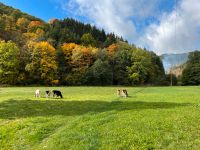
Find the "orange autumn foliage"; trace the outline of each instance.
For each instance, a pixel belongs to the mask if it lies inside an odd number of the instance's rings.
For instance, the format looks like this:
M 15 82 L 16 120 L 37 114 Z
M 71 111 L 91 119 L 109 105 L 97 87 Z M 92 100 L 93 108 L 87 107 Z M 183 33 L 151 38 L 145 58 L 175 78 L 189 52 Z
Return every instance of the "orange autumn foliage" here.
M 64 54 L 68 54 L 68 52 L 73 50 L 77 45 L 78 44 L 72 43 L 64 43 L 61 47 L 64 53 Z
M 75 48 L 77 45 L 78 44 L 72 43 L 64 43 L 61 47 L 62 50 L 65 56 L 65 60 L 69 63 L 71 63 L 72 52 Z
M 41 56 L 41 60 L 40 62 L 43 67 L 44 65 L 44 69 L 46 66 L 46 70 L 47 68 L 55 70 L 57 69 L 55 54 L 55 48 L 47 42 L 40 42 L 38 43 L 37 43 L 35 48 L 38 50 L 40 50 Z M 47 69 L 46 71 L 48 71 Z
M 31 21 L 28 26 L 28 28 L 37 27 L 38 26 L 42 26 L 44 24 L 40 21 Z
M 118 45 L 117 44 L 113 44 L 111 45 L 107 48 L 108 54 L 111 58 L 117 50 L 118 49 Z
M 88 47 L 80 45 L 78 45 L 74 43 L 64 43 L 61 47 L 65 56 L 66 61 L 68 61 L 68 63 L 74 66 L 82 66 L 86 65 L 90 66 L 93 62 L 93 56 L 97 53 L 98 49 L 93 47 Z
M 25 30 L 26 30 L 28 25 L 30 21 L 28 19 L 24 18 L 19 18 L 16 23 L 16 24 L 21 30 L 25 32 Z

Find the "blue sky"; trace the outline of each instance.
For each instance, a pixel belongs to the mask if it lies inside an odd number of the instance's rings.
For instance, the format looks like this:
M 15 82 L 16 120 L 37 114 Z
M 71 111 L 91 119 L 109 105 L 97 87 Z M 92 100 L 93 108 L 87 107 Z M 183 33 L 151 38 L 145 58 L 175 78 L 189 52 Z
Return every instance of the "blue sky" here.
M 61 19 L 67 17 L 65 13 L 64 13 L 62 9 L 60 9 L 56 2 L 57 1 L 49 0 L 0 0 L 0 2 L 4 3 L 5 4 L 21 10 L 22 11 L 47 21 L 52 18 L 57 18 Z
M 198 0 L 0 0 L 0 2 L 13 7 L 47 21 L 52 18 L 62 19 L 67 17 L 71 17 L 86 23 L 90 23 L 95 25 L 100 28 L 104 28 L 108 32 L 114 32 L 120 36 L 122 36 L 130 42 L 128 43 L 133 43 L 141 47 L 145 47 L 159 54 L 166 53 L 181 53 L 190 51 L 200 49 L 200 1 Z

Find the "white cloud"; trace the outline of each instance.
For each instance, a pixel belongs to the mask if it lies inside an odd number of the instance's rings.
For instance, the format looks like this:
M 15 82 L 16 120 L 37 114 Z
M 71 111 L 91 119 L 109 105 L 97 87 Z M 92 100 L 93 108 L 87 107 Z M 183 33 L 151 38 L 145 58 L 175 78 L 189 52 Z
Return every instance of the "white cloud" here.
M 157 4 L 158 0 L 139 0 L 141 1 L 135 0 L 69 0 L 66 7 L 66 5 L 64 5 L 67 12 L 74 12 L 71 14 L 75 14 L 75 16 L 86 16 L 91 20 L 99 27 L 104 29 L 109 32 L 114 32 L 120 36 L 122 36 L 130 41 L 134 41 L 138 36 L 135 25 L 132 19 L 133 17 L 139 19 L 143 19 L 151 15 L 154 15 L 154 9 Z
M 147 45 L 152 50 L 159 54 L 166 53 L 180 53 L 187 52 L 198 49 L 200 48 L 200 15 L 200 1 L 198 0 L 183 0 L 177 5 L 177 9 L 174 9 L 171 13 L 167 14 L 163 14 L 160 20 L 160 24 L 153 24 L 146 29 L 146 34 L 140 39 L 140 43 Z
M 62 9 L 69 13 L 75 17 L 84 17 L 89 20 L 100 28 L 104 28 L 108 32 L 114 32 L 120 36 L 122 36 L 130 42 L 134 42 L 135 44 L 149 49 L 154 51 L 158 54 L 167 53 L 176 53 L 187 52 L 193 50 L 200 49 L 200 0 L 178 0 L 177 9 L 172 9 L 172 12 L 161 12 L 159 9 L 159 4 L 161 3 L 168 2 L 168 0 L 67 0 L 56 0 L 62 4 Z M 149 17 L 153 17 L 157 19 L 156 22 L 152 22 L 149 26 L 142 27 L 142 32 L 137 32 L 137 24 Z

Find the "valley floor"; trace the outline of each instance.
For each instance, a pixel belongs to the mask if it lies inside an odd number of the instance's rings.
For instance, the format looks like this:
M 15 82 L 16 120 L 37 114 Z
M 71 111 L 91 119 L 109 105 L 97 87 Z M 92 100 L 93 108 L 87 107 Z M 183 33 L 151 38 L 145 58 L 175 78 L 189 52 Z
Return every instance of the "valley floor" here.
M 128 91 L 129 97 L 125 98 L 117 96 L 117 89 L 122 87 L 41 87 L 39 88 L 42 92 L 41 98 L 34 98 L 34 92 L 37 87 L 14 87 L 0 88 L 0 150 L 30 150 L 46 149 L 49 150 L 59 150 L 68 149 L 77 150 L 100 149 L 104 150 L 131 149 L 182 149 L 186 150 L 195 149 L 199 149 L 200 145 L 200 87 L 125 87 Z M 62 91 L 64 98 L 45 98 L 44 90 L 52 90 L 57 89 Z

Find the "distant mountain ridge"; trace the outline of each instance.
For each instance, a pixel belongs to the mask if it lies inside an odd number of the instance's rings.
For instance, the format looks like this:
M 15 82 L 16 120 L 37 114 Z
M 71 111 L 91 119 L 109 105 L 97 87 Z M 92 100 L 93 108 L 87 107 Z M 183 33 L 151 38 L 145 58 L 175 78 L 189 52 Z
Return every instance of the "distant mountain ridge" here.
M 162 60 L 165 71 L 167 74 L 170 70 L 170 68 L 177 66 L 179 66 L 187 62 L 189 53 L 181 53 L 179 54 L 164 54 L 160 56 L 161 60 Z

